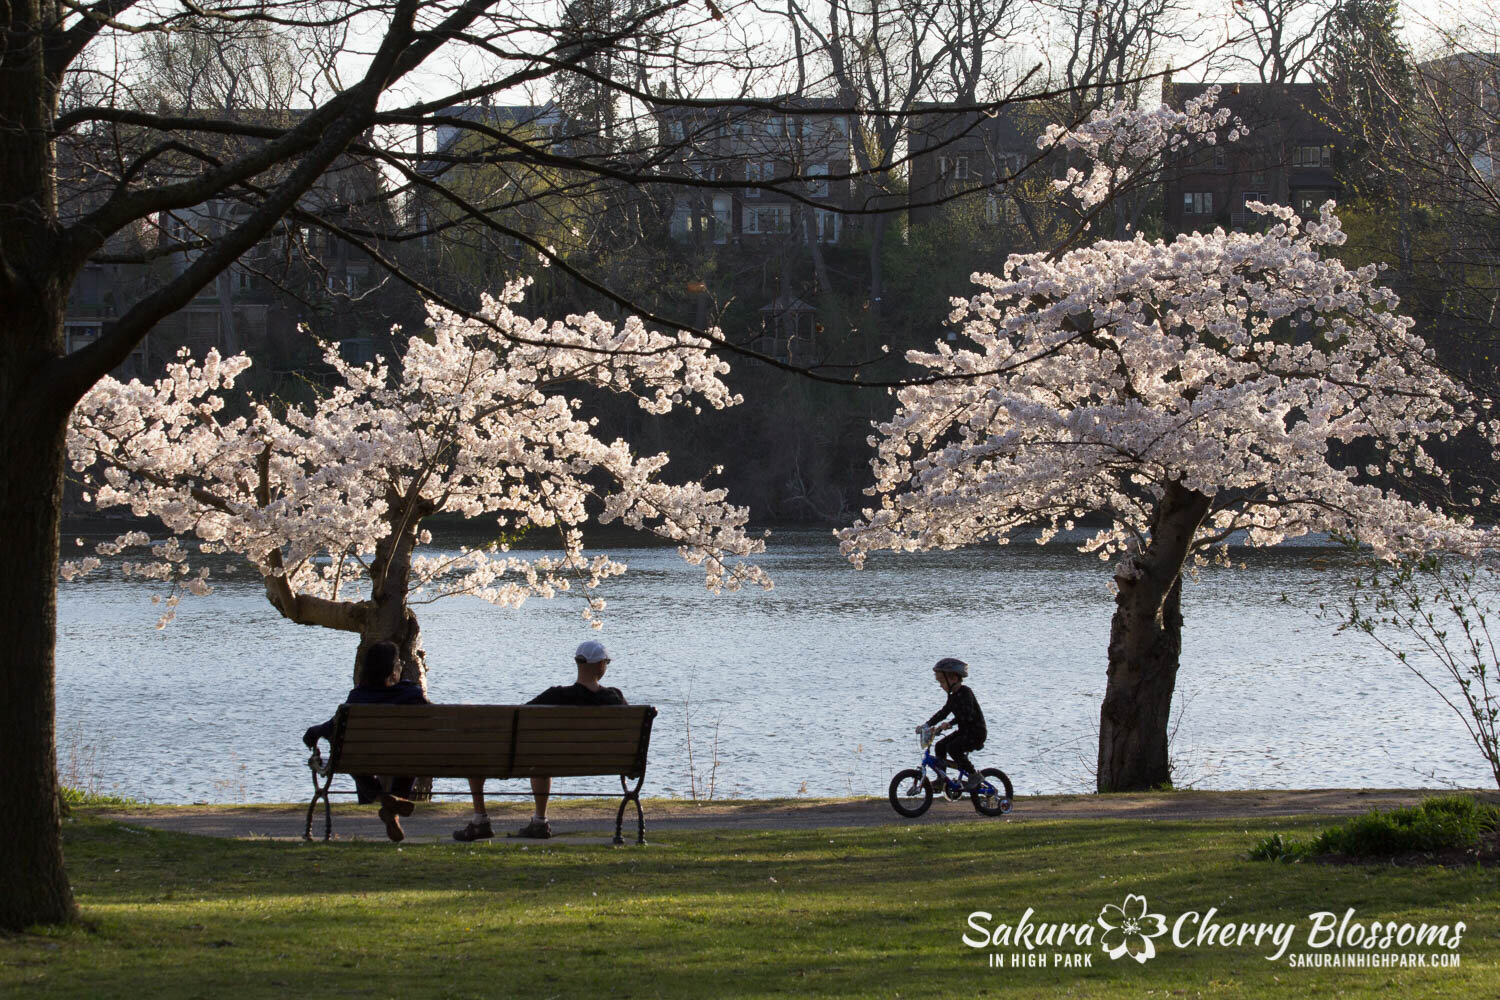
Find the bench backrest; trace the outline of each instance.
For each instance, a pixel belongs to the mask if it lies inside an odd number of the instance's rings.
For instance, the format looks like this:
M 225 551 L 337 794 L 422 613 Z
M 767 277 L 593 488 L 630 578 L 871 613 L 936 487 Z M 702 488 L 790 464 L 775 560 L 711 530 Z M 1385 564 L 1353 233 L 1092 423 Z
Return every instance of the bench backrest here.
M 431 777 L 480 777 L 505 778 L 538 776 L 617 775 L 634 778 L 643 776 L 655 707 L 648 706 L 573 707 L 569 706 L 441 705 L 416 706 L 345 705 L 338 708 L 330 762 L 334 771 L 355 774 L 412 774 Z

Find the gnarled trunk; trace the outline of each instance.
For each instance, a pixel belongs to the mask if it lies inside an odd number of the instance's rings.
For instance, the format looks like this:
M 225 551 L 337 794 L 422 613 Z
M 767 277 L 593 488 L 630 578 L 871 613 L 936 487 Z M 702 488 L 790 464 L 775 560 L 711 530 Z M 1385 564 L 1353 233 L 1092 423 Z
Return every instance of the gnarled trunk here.
M 370 571 L 372 587 L 372 610 L 362 635 L 358 656 L 360 663 L 366 650 L 374 641 L 389 640 L 395 642 L 401 653 L 402 679 L 418 682 L 426 692 L 426 665 L 417 618 L 406 602 L 410 586 L 411 562 L 423 519 L 435 511 L 435 506 L 417 496 L 418 487 L 413 485 L 410 498 L 391 490 L 387 498 L 389 510 L 399 515 L 393 520 L 391 533 L 378 543 Z
M 1100 738 L 1096 779 L 1098 792 L 1140 791 L 1171 784 L 1168 750 L 1169 717 L 1181 652 L 1181 573 L 1195 534 L 1209 508 L 1210 498 L 1173 483 L 1169 483 L 1156 507 L 1150 539 L 1144 552 L 1122 563 L 1116 574 L 1117 604 L 1111 627 L 1107 686 L 1100 717 Z

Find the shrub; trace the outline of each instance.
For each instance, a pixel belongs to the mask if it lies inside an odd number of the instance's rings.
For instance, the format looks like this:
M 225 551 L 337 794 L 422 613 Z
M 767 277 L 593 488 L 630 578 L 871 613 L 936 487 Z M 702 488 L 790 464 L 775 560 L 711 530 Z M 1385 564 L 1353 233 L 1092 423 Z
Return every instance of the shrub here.
M 81 789 L 62 784 L 59 788 L 61 800 L 65 808 L 80 806 L 132 806 L 142 804 L 132 798 Z
M 1287 840 L 1279 832 L 1264 839 L 1249 851 L 1249 860 L 1292 862 L 1302 861 L 1307 855 L 1310 845 L 1306 842 Z
M 1407 853 L 1476 847 L 1484 834 L 1495 830 L 1500 823 L 1500 809 L 1466 796 L 1442 796 L 1425 799 L 1419 806 L 1398 809 L 1383 813 L 1377 810 L 1322 831 L 1309 842 L 1286 840 L 1278 833 L 1264 839 L 1249 851 L 1250 860 L 1294 862 L 1317 856 L 1335 854 L 1356 857 L 1388 857 Z

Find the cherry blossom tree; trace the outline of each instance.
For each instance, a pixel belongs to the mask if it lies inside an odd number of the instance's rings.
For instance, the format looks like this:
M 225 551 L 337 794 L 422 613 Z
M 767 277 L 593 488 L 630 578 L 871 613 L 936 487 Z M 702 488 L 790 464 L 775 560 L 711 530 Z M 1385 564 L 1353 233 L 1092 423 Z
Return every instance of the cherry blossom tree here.
M 684 559 L 703 566 L 710 590 L 771 582 L 743 558 L 763 550 L 763 542 L 744 533 L 747 511 L 698 481 L 673 486 L 661 480 L 666 455 L 639 456 L 625 440 L 606 441 L 567 392 L 583 385 L 632 394 L 644 410 L 659 415 L 680 404 L 724 408 L 740 401 L 720 379 L 729 366 L 706 353 L 698 335 L 653 333 L 634 317 L 618 326 L 591 315 L 550 323 L 515 314 L 525 286 L 517 281 L 468 319 L 432 306 L 426 335 L 410 337 L 400 362 L 351 365 L 330 348 L 325 357 L 338 382 L 315 406 L 282 408 L 251 397 L 225 404 L 249 357 L 182 359 L 153 385 L 104 379 L 77 405 L 67 435 L 70 460 L 89 479 L 93 504 L 158 518 L 172 536 L 155 542 L 138 530 L 101 545 L 101 553 L 63 565 L 65 578 L 97 568 L 100 558 L 150 544 L 149 558 L 122 563 L 127 573 L 168 583 L 166 624 L 182 592 L 203 593 L 210 584 L 179 539 L 196 538 L 200 553 L 242 555 L 263 575 L 268 601 L 290 621 L 358 633 L 361 652 L 379 639 L 399 644 L 405 677 L 421 681 L 426 673 L 414 603 L 468 594 L 508 608 L 579 585 L 587 592 L 626 566 L 605 556 L 585 557 L 580 526 L 591 517 L 653 532 L 676 543 Z M 498 541 L 493 546 L 423 554 L 431 538 L 422 522 L 440 511 L 493 520 Z M 534 529 L 556 533 L 558 553 L 521 558 L 503 540 Z M 591 619 L 604 603 L 590 595 L 584 615 Z
M 1115 609 L 1108 648 L 1108 680 L 1101 712 L 1097 780 L 1099 791 L 1141 790 L 1169 783 L 1168 718 L 1181 650 L 1183 572 L 1225 551 L 1231 536 L 1264 546 L 1311 532 L 1334 532 L 1362 539 L 1381 555 L 1432 549 L 1474 550 L 1486 542 L 1482 533 L 1438 510 L 1403 499 L 1380 485 L 1385 472 L 1443 475 L 1423 443 L 1477 427 L 1493 446 L 1500 436 L 1486 406 L 1441 372 L 1371 265 L 1352 271 L 1322 252 L 1344 240 L 1330 202 L 1312 222 L 1284 207 L 1260 206 L 1270 225 L 1261 233 L 1186 234 L 1173 241 L 1104 241 L 1057 256 L 1012 256 L 1001 275 L 975 274 L 980 293 L 955 303 L 951 318 L 965 342 L 907 355 L 933 378 L 897 392 L 897 412 L 871 439 L 878 503 L 840 535 L 845 554 L 858 565 L 874 550 L 912 551 L 1010 540 L 1018 531 L 1040 529 L 1040 542 L 1085 523 L 1096 528 L 1081 547 L 1114 562 Z M 1203 133 L 1201 117 L 1161 126 L 1164 111 L 1143 114 L 1118 110 L 1097 119 L 1079 147 L 1142 147 L 1166 148 L 1187 132 Z M 1087 200 L 1110 183 L 1107 172 L 1068 180 Z M 1356 446 L 1368 446 L 1382 461 L 1357 465 Z

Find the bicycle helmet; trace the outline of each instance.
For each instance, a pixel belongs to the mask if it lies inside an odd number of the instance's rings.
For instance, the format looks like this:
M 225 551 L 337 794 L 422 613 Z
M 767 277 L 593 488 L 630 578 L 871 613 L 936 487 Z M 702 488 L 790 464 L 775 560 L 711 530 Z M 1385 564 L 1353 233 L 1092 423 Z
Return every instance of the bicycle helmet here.
M 968 666 L 964 661 L 950 657 L 945 657 L 937 662 L 933 668 L 935 672 L 951 673 L 965 679 L 968 675 Z

